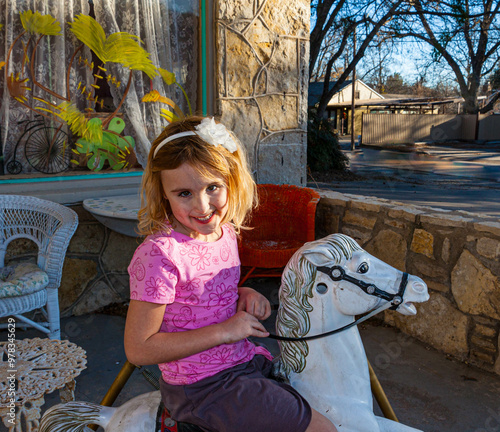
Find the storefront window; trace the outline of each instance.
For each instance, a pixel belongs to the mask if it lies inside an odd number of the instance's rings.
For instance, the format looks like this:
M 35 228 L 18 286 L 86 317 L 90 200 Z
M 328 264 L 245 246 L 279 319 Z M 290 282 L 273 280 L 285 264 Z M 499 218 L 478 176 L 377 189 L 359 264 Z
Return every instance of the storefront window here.
M 2 105 L 0 116 L 0 174 L 10 178 L 32 176 L 75 175 L 86 172 L 121 172 L 132 169 L 139 170 L 145 165 L 151 142 L 171 120 L 198 110 L 199 76 L 200 5 L 198 0 L 151 0 L 140 2 L 132 0 L 92 0 L 11 1 L 0 0 L 0 63 L 1 67 L 0 94 Z

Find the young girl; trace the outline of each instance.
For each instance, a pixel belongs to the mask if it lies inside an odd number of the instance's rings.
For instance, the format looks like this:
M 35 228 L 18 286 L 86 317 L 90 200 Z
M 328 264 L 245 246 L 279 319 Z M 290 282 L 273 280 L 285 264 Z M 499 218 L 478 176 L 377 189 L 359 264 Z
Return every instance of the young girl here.
M 195 424 L 207 431 L 221 432 L 270 431 L 336 431 L 330 421 L 310 408 L 309 404 L 290 386 L 269 379 L 272 356 L 265 348 L 253 345 L 247 337 L 267 337 L 268 333 L 260 321 L 268 318 L 271 312 L 268 299 L 250 288 L 238 288 L 240 269 L 237 246 L 237 236 L 256 199 L 256 187 L 249 171 L 243 150 L 234 135 L 213 119 L 192 117 L 169 125 L 153 143 L 143 177 L 143 201 L 139 216 L 139 230 L 146 238 L 136 251 L 129 266 L 131 298 L 125 329 L 125 351 L 130 362 L 137 365 L 158 364 L 162 373 L 161 390 L 163 402 L 175 420 Z

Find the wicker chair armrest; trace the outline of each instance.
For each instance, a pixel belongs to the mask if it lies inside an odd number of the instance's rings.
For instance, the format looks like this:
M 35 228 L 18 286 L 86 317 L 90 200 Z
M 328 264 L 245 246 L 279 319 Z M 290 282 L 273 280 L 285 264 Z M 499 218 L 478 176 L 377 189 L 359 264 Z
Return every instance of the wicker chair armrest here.
M 72 237 L 75 232 L 78 225 L 78 218 L 76 212 L 66 207 L 62 206 L 59 208 L 61 219 L 61 224 L 53 234 L 47 246 L 45 264 L 44 269 L 49 276 L 50 281 L 47 288 L 58 288 L 61 282 L 63 266 L 66 252 Z

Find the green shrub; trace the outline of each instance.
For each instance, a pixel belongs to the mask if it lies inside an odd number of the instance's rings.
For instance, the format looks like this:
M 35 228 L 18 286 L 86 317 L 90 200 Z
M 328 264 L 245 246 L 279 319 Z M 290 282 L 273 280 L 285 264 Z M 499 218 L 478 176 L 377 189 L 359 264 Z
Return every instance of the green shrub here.
M 339 146 L 337 134 L 335 133 L 331 123 L 328 119 L 319 118 L 310 112 L 308 123 L 307 158 L 308 165 L 311 171 L 324 172 L 334 170 L 343 171 L 347 170 L 349 161 L 347 157 L 341 150 Z

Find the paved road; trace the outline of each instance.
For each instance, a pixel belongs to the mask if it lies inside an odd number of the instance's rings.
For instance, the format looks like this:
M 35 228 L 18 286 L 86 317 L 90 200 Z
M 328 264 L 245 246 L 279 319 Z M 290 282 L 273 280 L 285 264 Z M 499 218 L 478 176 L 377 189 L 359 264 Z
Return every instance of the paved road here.
M 381 150 L 365 147 L 350 151 L 350 143 L 341 142 L 341 147 L 349 158 L 351 171 L 366 178 L 366 181 L 338 181 L 331 183 L 308 183 L 310 187 L 328 188 L 339 192 L 384 198 L 392 200 L 453 210 L 464 210 L 472 212 L 500 216 L 500 148 L 496 146 L 483 148 L 441 147 L 433 147 L 427 146 L 414 152 Z

